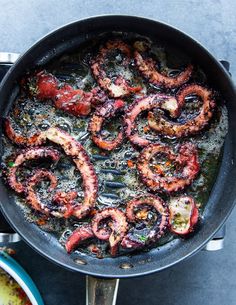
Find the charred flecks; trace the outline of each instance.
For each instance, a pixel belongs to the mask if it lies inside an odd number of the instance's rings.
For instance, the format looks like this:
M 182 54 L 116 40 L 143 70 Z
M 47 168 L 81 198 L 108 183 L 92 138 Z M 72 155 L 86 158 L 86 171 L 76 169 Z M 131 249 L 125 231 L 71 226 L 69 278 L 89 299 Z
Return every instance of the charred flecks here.
M 149 189 L 153 191 L 164 192 L 172 193 L 177 191 L 182 190 L 187 186 L 191 184 L 196 177 L 199 171 L 200 167 L 198 159 L 198 155 L 197 150 L 194 144 L 189 142 L 181 145 L 180 146 L 177 154 L 173 151 L 171 147 L 161 144 L 152 144 L 143 149 L 138 159 L 137 167 L 140 177 L 143 182 Z M 157 166 L 153 170 L 150 166 L 150 162 L 152 158 L 156 155 L 160 153 L 166 155 L 167 161 L 163 166 Z M 180 170 L 171 175 L 167 175 L 165 171 L 174 163 L 177 164 Z
M 107 140 L 102 137 L 102 129 L 104 122 L 108 119 L 112 120 L 117 113 L 123 109 L 125 105 L 124 101 L 119 99 L 118 99 L 114 101 L 109 101 L 105 103 L 96 110 L 90 121 L 89 126 L 88 128 L 91 134 L 92 141 L 100 148 L 104 150 L 110 151 L 120 146 L 123 140 L 123 130 L 120 130 L 117 135 L 113 140 Z
M 157 70 L 156 65 L 157 67 L 155 60 L 150 57 L 148 58 L 144 58 L 140 52 L 136 50 L 134 54 L 135 61 L 138 68 L 142 75 L 151 83 L 155 85 L 158 85 L 165 88 L 175 88 L 179 87 L 187 82 L 190 78 L 192 74 L 193 70 L 193 66 L 190 64 L 187 66 L 185 70 L 179 73 L 172 76 L 169 76 L 164 74 Z
M 84 200 L 82 204 L 76 204 L 74 201 L 76 196 L 71 199 L 71 193 L 65 193 L 61 192 L 57 194 L 55 202 L 59 203 L 59 206 L 63 204 L 66 209 L 65 213 L 63 213 L 63 217 L 68 217 L 72 215 L 78 218 L 85 217 L 95 205 L 98 191 L 98 180 L 93 166 L 83 146 L 66 132 L 57 128 L 52 127 L 43 133 L 45 139 L 61 146 L 66 155 L 70 156 L 81 174 L 84 190 Z M 16 172 L 19 166 L 26 160 L 30 160 L 40 158 L 50 157 L 55 161 L 59 161 L 59 155 L 58 151 L 47 147 L 41 147 L 37 148 L 31 148 L 22 152 L 22 153 L 18 155 L 8 173 L 8 180 L 9 184 L 16 192 L 21 193 L 25 192 L 27 195 L 27 187 L 17 180 L 16 176 Z M 54 213 L 56 217 L 61 217 L 61 213 Z M 32 187 L 34 186 L 32 180 Z M 40 178 L 44 178 L 42 175 Z
M 91 69 L 96 80 L 102 89 L 103 88 L 111 98 L 119 98 L 127 96 L 137 92 L 141 91 L 142 88 L 140 86 L 132 87 L 129 81 L 123 76 L 118 73 L 116 76 L 110 77 L 108 74 L 107 68 L 105 67 L 105 63 L 109 62 L 108 57 L 113 53 L 118 51 L 122 54 L 116 55 L 116 62 L 120 58 L 118 65 L 122 66 L 127 70 L 132 57 L 131 50 L 129 45 L 120 40 L 114 40 L 112 41 L 108 41 L 105 46 L 101 47 L 97 56 L 92 62 Z
M 184 122 L 180 123 L 173 122 L 169 120 L 162 116 L 155 116 L 151 111 L 148 116 L 148 120 L 149 126 L 159 134 L 171 137 L 179 138 L 188 136 L 199 132 L 207 125 L 213 114 L 213 110 L 215 105 L 214 95 L 212 91 L 199 85 L 194 84 L 184 86 L 176 93 L 176 98 L 181 108 L 183 108 L 187 97 L 194 94 L 202 100 L 202 107 L 201 107 L 198 115 L 193 118 L 188 119 Z

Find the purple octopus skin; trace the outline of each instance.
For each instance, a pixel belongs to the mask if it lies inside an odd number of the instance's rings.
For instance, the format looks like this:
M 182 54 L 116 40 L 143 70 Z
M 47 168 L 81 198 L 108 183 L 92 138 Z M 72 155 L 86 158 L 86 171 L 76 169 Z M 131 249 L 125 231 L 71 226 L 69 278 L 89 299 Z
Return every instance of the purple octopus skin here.
M 135 208 L 142 206 L 149 206 L 154 208 L 161 217 L 161 220 L 157 220 L 157 222 L 148 233 L 146 237 L 145 241 L 139 240 L 135 237 L 132 231 L 129 231 L 122 241 L 121 246 L 124 248 L 130 249 L 141 248 L 148 244 L 152 243 L 159 239 L 160 237 L 164 235 L 168 226 L 169 216 L 168 210 L 164 202 L 160 197 L 149 194 L 143 195 L 135 198 L 127 203 L 126 214 L 127 220 L 133 223 L 143 221 L 143 220 L 138 218 L 134 212 Z
M 214 100 L 212 91 L 199 85 L 194 84 L 184 86 L 176 93 L 176 98 L 179 104 L 183 107 L 185 103 L 185 98 L 189 95 L 195 95 L 201 98 L 203 102 L 203 104 L 198 115 L 192 119 L 188 119 L 184 122 L 179 123 L 173 122 L 160 115 L 155 116 L 152 112 L 149 113 L 148 118 L 148 122 L 150 127 L 157 132 L 162 135 L 179 138 L 188 136 L 197 133 L 203 129 L 207 125 L 213 114 L 213 110 L 216 104 Z
M 136 50 L 134 53 L 135 62 L 139 70 L 144 77 L 151 83 L 155 85 L 158 85 L 165 88 L 175 88 L 179 87 L 188 81 L 192 75 L 193 67 L 190 63 L 185 70 L 180 73 L 176 76 L 173 77 L 165 75 L 164 74 L 159 72 L 156 67 L 156 63 L 152 58 L 144 59 L 144 58 L 141 54 L 141 53 Z
M 183 189 L 187 186 L 191 184 L 196 177 L 198 173 L 200 168 L 198 159 L 198 155 L 196 147 L 193 143 L 187 142 L 188 143 L 181 144 L 177 154 L 172 150 L 170 146 L 158 143 L 150 145 L 144 148 L 139 157 L 137 167 L 140 177 L 144 184 L 147 185 L 150 190 L 155 191 L 163 192 L 164 191 L 168 193 L 175 192 Z M 169 161 L 175 163 L 181 168 L 181 172 L 177 172 L 173 175 L 169 176 L 164 173 L 155 172 L 154 170 L 150 168 L 150 161 L 153 157 L 159 153 L 161 154 L 165 154 Z
M 150 95 L 146 97 L 135 100 L 129 107 L 127 111 L 124 119 L 125 131 L 127 137 L 134 145 L 143 146 L 147 146 L 150 142 L 150 141 L 142 137 L 138 134 L 137 129 L 135 122 L 139 114 L 144 111 L 148 111 L 156 108 L 160 108 L 169 112 L 172 117 L 176 117 L 179 115 L 180 107 L 175 97 L 170 95 L 162 94 L 156 94 L 154 95 Z
M 12 166 L 9 170 L 7 177 L 8 182 L 11 188 L 15 190 L 18 193 L 22 193 L 26 192 L 26 185 L 18 181 L 16 175 L 17 171 L 19 168 L 25 161 L 34 160 L 41 158 L 47 158 L 49 157 L 55 162 L 59 161 L 60 155 L 58 151 L 52 148 L 46 147 L 33 147 L 35 148 L 31 148 L 23 150 L 16 158 Z
M 128 228 L 128 224 L 127 223 L 125 214 L 120 210 L 117 208 L 107 208 L 101 211 L 100 211 L 96 214 L 92 220 L 92 229 L 95 236 L 99 239 L 104 240 L 108 240 L 110 245 L 110 252 L 113 257 L 117 254 L 119 244 L 123 238 Z M 111 218 L 113 220 L 108 223 L 109 228 L 100 228 L 101 221 Z
M 110 151 L 118 147 L 122 143 L 123 139 L 123 130 L 119 131 L 115 139 L 111 140 L 106 140 L 102 138 L 101 132 L 102 126 L 104 123 L 105 119 L 110 119 L 116 115 L 116 113 L 124 108 L 125 104 L 123 100 L 118 99 L 114 101 L 108 101 L 106 102 L 100 107 L 96 110 L 91 119 L 89 125 L 89 130 L 91 133 L 92 139 L 95 144 L 102 149 Z
M 56 144 L 60 145 L 63 149 L 66 155 L 70 156 L 75 164 L 80 173 L 83 180 L 84 198 L 83 203 L 78 203 L 74 208 L 73 215 L 78 218 L 82 218 L 86 216 L 95 205 L 97 196 L 98 188 L 98 182 L 95 170 L 83 146 L 66 132 L 59 129 L 59 128 L 52 127 L 42 132 L 38 135 L 45 140 L 44 141 L 48 140 Z M 14 131 L 12 128 L 12 135 L 10 139 L 14 142 L 15 138 L 17 140 L 16 144 L 18 144 L 18 138 L 14 135 Z M 15 167 L 13 167 L 11 171 L 14 180 Z M 22 186 L 19 186 L 19 190 L 16 189 L 17 192 L 22 192 Z M 21 155 L 18 160 L 23 160 L 21 159 L 25 157 Z M 27 138 L 25 137 L 23 142 L 27 142 Z M 9 184 L 14 186 L 14 182 L 12 185 L 10 178 Z M 34 145 L 34 143 L 27 143 L 30 145 Z M 29 150 L 34 151 L 35 147 Z M 42 148 L 44 150 L 48 148 Z

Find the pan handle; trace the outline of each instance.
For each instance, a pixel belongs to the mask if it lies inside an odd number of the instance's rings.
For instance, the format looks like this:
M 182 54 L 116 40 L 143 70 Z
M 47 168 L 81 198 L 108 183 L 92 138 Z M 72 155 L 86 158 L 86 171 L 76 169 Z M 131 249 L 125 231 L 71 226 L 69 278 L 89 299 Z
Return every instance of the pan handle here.
M 16 61 L 20 56 L 21 55 L 17 53 L 1 52 L 0 53 L 0 83 L 1 81 L 9 69 Z
M 119 279 L 111 279 L 99 278 L 90 276 L 86 276 L 86 305 L 115 305 L 116 303 L 117 293 L 118 291 Z
M 20 238 L 18 234 L 14 232 L 10 225 L 9 225 L 0 211 L 0 243 L 3 243 L 16 242 L 20 240 Z M 0 82 L 7 72 L 8 70 L 15 62 L 20 56 L 21 55 L 17 53 L 1 52 L 0 53 Z

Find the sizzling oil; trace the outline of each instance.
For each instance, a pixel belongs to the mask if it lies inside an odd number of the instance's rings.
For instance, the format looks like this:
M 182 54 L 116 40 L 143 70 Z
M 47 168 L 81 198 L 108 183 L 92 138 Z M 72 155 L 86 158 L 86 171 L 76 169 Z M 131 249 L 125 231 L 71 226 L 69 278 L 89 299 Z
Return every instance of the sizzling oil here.
M 102 209 L 106 207 L 117 207 L 124 209 L 128 201 L 137 195 L 146 193 L 147 189 L 139 180 L 135 166 L 139 152 L 127 140 L 117 149 L 109 153 L 101 150 L 92 143 L 87 129 L 89 118 L 78 118 L 54 108 L 51 101 L 40 102 L 34 99 L 29 99 L 23 91 L 16 101 L 10 115 L 14 120 L 18 129 L 24 134 L 34 133 L 35 130 L 44 130 L 51 126 L 56 126 L 68 132 L 84 146 L 94 165 L 99 181 L 99 190 L 97 202 L 97 208 Z M 188 138 L 187 140 L 195 143 L 198 147 L 201 169 L 197 178 L 183 193 L 190 194 L 195 198 L 202 214 L 216 177 L 221 159 L 221 154 L 225 136 L 227 132 L 228 123 L 227 110 L 222 101 L 218 97 L 218 106 L 208 127 L 202 133 Z M 91 74 L 89 63 L 94 51 L 91 47 L 85 45 L 78 51 L 57 58 L 44 68 L 53 73 L 61 82 L 65 81 L 76 88 L 80 88 L 87 91 L 97 86 Z M 15 196 L 16 203 L 21 206 L 28 220 L 41 225 L 42 229 L 56 234 L 62 243 L 71 232 L 82 222 L 91 221 L 87 219 L 80 221 L 73 219 L 57 219 L 45 220 L 30 209 L 22 198 Z M 66 191 L 76 189 L 82 202 L 83 194 L 81 178 L 72 161 L 62 153 L 60 161 L 52 168 L 59 181 L 57 188 Z M 158 43 L 153 45 L 151 51 L 159 60 L 159 68 L 171 76 L 177 73 L 189 60 L 187 56 L 171 47 Z M 145 94 L 161 92 L 159 87 L 149 84 L 143 80 L 138 73 L 132 60 L 129 67 L 124 68 L 116 63 L 109 66 L 109 74 L 117 73 L 117 66 L 120 74 L 130 79 L 133 84 L 142 86 Z M 185 141 L 186 139 L 171 139 L 159 136 L 150 130 L 146 132 L 145 128 L 147 124 L 147 114 L 143 114 L 138 117 L 138 133 L 152 140 L 168 144 L 175 148 L 177 143 Z M 188 100 L 179 121 L 197 116 L 202 102 L 192 95 Z M 17 150 L 7 138 L 3 136 L 4 150 L 3 160 L 7 165 L 13 161 L 12 154 Z M 103 135 L 108 139 L 112 138 L 120 126 L 122 118 L 118 116 L 113 122 L 105 125 Z M 207 84 L 206 76 L 200 68 L 196 68 L 191 82 L 199 82 Z M 48 202 L 47 183 L 43 182 L 37 187 L 39 194 L 43 201 Z M 21 170 L 18 177 L 29 175 L 32 164 L 25 164 Z M 168 234 L 157 242 L 158 246 L 172 239 L 172 235 Z M 115 54 L 112 60 L 120 60 L 119 55 Z M 127 103 L 131 103 L 134 98 L 126 98 Z M 79 251 L 87 252 L 86 248 L 81 247 Z M 32 166 L 42 166 L 42 164 L 36 164 Z M 99 247 L 105 247 L 102 242 Z M 168 195 L 161 195 L 167 199 Z

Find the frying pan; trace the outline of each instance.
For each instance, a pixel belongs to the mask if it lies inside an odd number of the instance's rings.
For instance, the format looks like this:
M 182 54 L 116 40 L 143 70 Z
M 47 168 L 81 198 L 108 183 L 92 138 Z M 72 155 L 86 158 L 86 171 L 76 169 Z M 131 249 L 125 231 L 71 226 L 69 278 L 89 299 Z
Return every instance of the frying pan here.
M 1 121 L 6 116 L 19 90 L 17 82 L 27 70 L 36 68 L 46 63 L 56 56 L 76 48 L 86 41 L 98 37 L 101 33 L 115 31 L 131 32 L 150 37 L 153 41 L 157 38 L 181 49 L 197 62 L 206 73 L 210 83 L 221 92 L 229 112 L 229 131 L 225 140 L 222 161 L 217 178 L 211 192 L 198 232 L 187 240 L 176 239 L 160 247 L 145 253 L 141 253 L 131 256 L 125 256 L 114 258 L 106 258 L 102 260 L 86 255 L 80 258 L 68 254 L 52 234 L 44 232 L 35 225 L 26 221 L 20 208 L 15 204 L 11 191 L 0 180 L 0 202 L 2 212 L 15 231 L 19 233 L 23 239 L 39 253 L 55 263 L 71 270 L 81 272 L 88 275 L 88 287 L 87 300 L 88 304 L 114 304 L 113 294 L 117 293 L 117 283 L 114 279 L 140 276 L 163 270 L 195 254 L 210 240 L 223 224 L 229 215 L 235 203 L 236 187 L 236 142 L 236 93 L 230 77 L 222 65 L 200 44 L 185 34 L 170 26 L 159 22 L 138 17 L 128 16 L 99 16 L 75 22 L 62 27 L 49 34 L 33 45 L 25 54 L 21 56 L 5 75 L 0 88 L 0 107 Z

